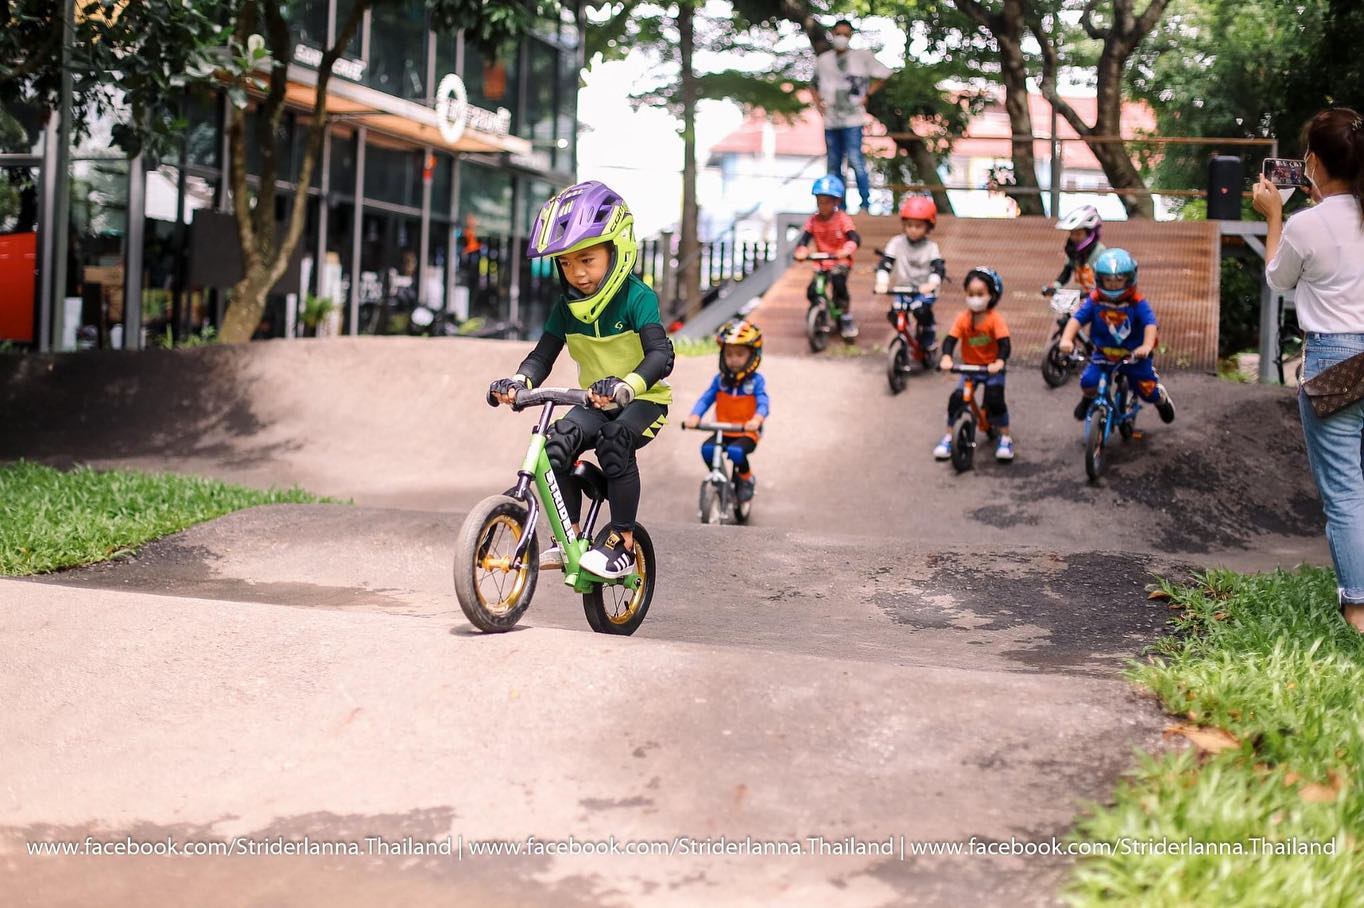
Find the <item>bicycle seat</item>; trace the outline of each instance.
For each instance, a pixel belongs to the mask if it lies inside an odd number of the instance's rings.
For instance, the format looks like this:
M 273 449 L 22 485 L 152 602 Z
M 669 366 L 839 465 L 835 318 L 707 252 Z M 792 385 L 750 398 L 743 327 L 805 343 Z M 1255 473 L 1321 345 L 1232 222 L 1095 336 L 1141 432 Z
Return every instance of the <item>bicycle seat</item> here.
M 575 462 L 571 474 L 578 483 L 584 494 L 592 501 L 601 501 L 607 499 L 607 481 L 600 467 L 589 461 L 579 460 Z

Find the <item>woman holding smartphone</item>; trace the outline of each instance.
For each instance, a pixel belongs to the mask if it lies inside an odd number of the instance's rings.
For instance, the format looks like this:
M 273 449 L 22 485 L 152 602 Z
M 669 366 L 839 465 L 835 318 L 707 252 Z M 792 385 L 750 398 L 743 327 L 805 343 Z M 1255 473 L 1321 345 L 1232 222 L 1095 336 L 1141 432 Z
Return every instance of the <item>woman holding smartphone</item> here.
M 1311 380 L 1338 366 L 1328 378 L 1334 402 L 1354 401 L 1321 416 L 1301 386 L 1299 403 L 1309 461 L 1326 514 L 1328 539 L 1337 578 L 1341 614 L 1357 630 L 1364 633 L 1364 399 L 1364 319 L 1364 116 L 1349 108 L 1331 108 L 1318 113 L 1303 127 L 1304 175 L 1311 187 L 1312 207 L 1295 214 L 1285 226 L 1279 189 L 1263 175 L 1253 190 L 1253 203 L 1268 221 L 1266 279 L 1271 287 L 1283 291 L 1296 287 L 1295 302 L 1299 323 L 1307 335 L 1301 380 L 1315 394 Z

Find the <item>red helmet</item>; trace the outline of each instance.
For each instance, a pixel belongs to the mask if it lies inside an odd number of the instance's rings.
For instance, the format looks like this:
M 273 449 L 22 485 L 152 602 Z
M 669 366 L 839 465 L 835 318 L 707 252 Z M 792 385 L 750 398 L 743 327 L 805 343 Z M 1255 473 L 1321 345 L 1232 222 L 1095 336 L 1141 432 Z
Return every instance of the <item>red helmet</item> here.
M 899 215 L 902 220 L 909 219 L 922 220 L 927 222 L 931 225 L 936 225 L 937 210 L 934 200 L 928 196 L 917 195 L 907 197 L 901 205 Z

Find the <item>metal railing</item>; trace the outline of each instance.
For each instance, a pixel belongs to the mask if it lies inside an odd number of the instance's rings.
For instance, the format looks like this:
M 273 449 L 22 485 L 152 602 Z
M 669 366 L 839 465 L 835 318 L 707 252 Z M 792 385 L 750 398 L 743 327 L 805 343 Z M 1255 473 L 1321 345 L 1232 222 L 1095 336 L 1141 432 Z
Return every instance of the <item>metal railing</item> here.
M 700 266 L 699 301 L 684 301 L 679 298 L 678 276 L 684 261 L 673 251 L 674 235 L 666 230 L 657 237 L 640 241 L 635 272 L 658 292 L 666 318 L 671 320 L 685 316 L 694 304 L 703 304 L 714 297 L 723 286 L 742 281 L 760 267 L 776 258 L 776 244 L 768 241 L 741 242 L 723 239 L 699 243 L 696 255 Z

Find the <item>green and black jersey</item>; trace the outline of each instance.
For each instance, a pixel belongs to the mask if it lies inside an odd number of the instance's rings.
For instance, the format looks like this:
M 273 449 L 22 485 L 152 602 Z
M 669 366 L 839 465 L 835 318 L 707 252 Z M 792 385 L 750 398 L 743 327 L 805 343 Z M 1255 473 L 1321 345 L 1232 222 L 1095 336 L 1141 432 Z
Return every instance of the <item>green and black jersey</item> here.
M 539 343 L 521 365 L 517 373 L 532 387 L 538 386 L 549 374 L 555 360 L 565 344 L 578 367 L 579 387 L 586 389 L 600 379 L 615 376 L 631 384 L 637 398 L 667 406 L 672 400 L 671 388 L 664 379 L 673 367 L 673 349 L 661 320 L 657 294 L 636 276 L 631 275 L 593 323 L 586 323 L 573 316 L 562 297 L 552 307 Z

